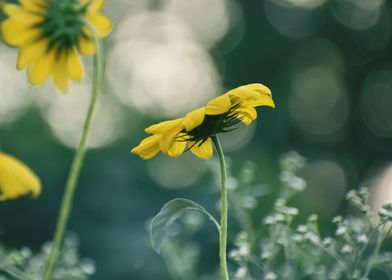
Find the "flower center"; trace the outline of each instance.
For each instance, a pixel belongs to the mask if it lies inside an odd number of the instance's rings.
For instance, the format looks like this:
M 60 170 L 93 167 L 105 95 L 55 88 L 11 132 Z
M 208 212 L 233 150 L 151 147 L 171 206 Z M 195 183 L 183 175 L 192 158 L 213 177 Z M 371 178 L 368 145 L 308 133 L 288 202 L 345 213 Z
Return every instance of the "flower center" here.
M 49 49 L 56 45 L 61 49 L 67 49 L 78 44 L 78 38 L 80 35 L 85 36 L 83 29 L 84 23 L 83 19 L 87 9 L 87 5 L 83 7 L 80 4 L 79 0 L 48 0 L 46 11 L 44 15 L 44 20 L 39 24 L 39 28 L 43 31 L 42 36 L 50 39 Z
M 199 126 L 188 132 L 182 131 L 187 134 L 187 140 L 198 142 L 203 142 L 213 135 L 220 133 L 228 132 L 234 130 L 235 128 L 234 126 L 242 120 L 233 112 L 238 106 L 238 104 L 233 106 L 229 111 L 223 114 L 217 115 L 206 115 L 203 123 Z

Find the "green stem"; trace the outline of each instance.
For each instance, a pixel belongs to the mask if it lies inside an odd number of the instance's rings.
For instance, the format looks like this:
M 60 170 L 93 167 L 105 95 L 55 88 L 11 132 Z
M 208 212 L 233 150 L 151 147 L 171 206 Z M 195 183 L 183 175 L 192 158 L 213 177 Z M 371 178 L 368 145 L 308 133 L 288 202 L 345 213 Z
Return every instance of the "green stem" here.
M 385 227 L 383 227 L 380 229 L 379 230 L 379 235 L 376 242 L 376 246 L 374 250 L 373 254 L 370 258 L 367 264 L 366 270 L 364 275 L 363 278 L 367 278 L 370 273 L 377 258 L 380 252 L 381 246 L 386 236 L 387 237 L 389 235 L 392 229 L 392 226 L 390 226 L 388 230 L 385 233 Z
M 65 191 L 62 202 L 59 216 L 54 236 L 53 243 L 45 269 L 44 280 L 50 280 L 52 277 L 53 271 L 57 261 L 64 235 L 72 205 L 74 195 L 78 179 L 84 159 L 88 137 L 93 116 L 97 102 L 99 93 L 102 87 L 104 67 L 103 51 L 103 47 L 101 42 L 96 35 L 95 32 L 93 32 L 96 46 L 96 54 L 94 57 L 94 72 L 93 81 L 91 89 L 91 99 L 87 115 L 84 124 L 79 145 L 74 157 L 66 184 Z M 94 29 L 90 27 L 91 30 L 94 31 Z
M 0 271 L 4 271 L 7 274 L 18 280 L 23 280 L 30 279 L 26 277 L 27 276 L 22 275 L 22 273 L 15 271 L 10 268 L 9 269 L 3 268 L 0 267 Z
M 216 149 L 220 164 L 221 180 L 221 213 L 220 236 L 219 241 L 220 247 L 220 260 L 221 280 L 229 280 L 227 265 L 226 255 L 227 247 L 227 227 L 228 213 L 227 182 L 227 176 L 226 163 L 225 163 L 223 151 L 218 138 L 216 135 L 211 137 Z

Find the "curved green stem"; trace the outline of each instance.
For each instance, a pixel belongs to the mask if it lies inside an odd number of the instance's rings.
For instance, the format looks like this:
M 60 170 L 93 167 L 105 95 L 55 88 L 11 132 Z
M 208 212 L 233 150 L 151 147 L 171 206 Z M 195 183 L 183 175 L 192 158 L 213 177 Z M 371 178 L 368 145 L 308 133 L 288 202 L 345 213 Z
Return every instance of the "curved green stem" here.
M 96 45 L 96 54 L 94 57 L 94 72 L 93 81 L 91 89 L 91 99 L 87 115 L 85 120 L 79 145 L 73 160 L 68 178 L 66 183 L 65 192 L 62 202 L 59 216 L 54 236 L 53 243 L 45 269 L 44 280 L 50 280 L 52 277 L 53 271 L 57 261 L 64 235 L 72 205 L 75 190 L 85 154 L 88 137 L 93 116 L 98 98 L 99 92 L 102 87 L 104 67 L 103 48 L 102 43 L 94 32 L 94 37 Z
M 226 255 L 227 247 L 227 227 L 228 213 L 227 178 L 227 174 L 226 165 L 222 148 L 219 141 L 218 137 L 215 135 L 211 137 L 215 147 L 219 160 L 220 164 L 221 182 L 221 212 L 220 235 L 219 241 L 220 253 L 220 264 L 221 280 L 229 280 L 227 265 Z

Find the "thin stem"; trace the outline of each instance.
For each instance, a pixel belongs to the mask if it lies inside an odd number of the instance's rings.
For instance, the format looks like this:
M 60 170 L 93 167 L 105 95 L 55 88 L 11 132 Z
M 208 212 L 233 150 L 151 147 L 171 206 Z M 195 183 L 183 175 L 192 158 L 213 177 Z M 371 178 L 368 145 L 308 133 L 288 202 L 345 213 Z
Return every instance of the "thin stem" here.
M 96 46 L 96 54 L 94 57 L 94 68 L 93 81 L 91 89 L 91 99 L 87 115 L 84 124 L 79 145 L 73 160 L 68 178 L 66 183 L 65 192 L 62 202 L 59 216 L 54 236 L 53 243 L 45 269 L 44 280 L 50 280 L 52 277 L 53 271 L 57 261 L 64 235 L 65 230 L 67 226 L 69 216 L 72 206 L 73 199 L 78 179 L 84 159 L 88 137 L 93 116 L 97 102 L 99 93 L 102 87 L 104 67 L 103 52 L 103 47 L 101 42 L 96 35 L 93 28 L 90 27 L 91 31 L 93 32 Z
M 228 209 L 227 186 L 227 176 L 226 163 L 225 163 L 223 151 L 218 138 L 216 135 L 211 137 L 216 149 L 220 164 L 221 180 L 221 217 L 219 241 L 220 246 L 220 260 L 221 280 L 229 280 L 227 265 L 226 255 L 227 247 L 227 231 Z
M 349 270 L 342 259 L 332 250 L 329 250 L 325 247 L 321 245 L 318 246 L 322 249 L 337 261 L 337 263 L 347 272 L 345 273 L 349 273 Z
M 376 246 L 374 250 L 373 254 L 367 264 L 366 270 L 364 275 L 363 278 L 367 278 L 370 273 L 372 269 L 376 259 L 377 259 L 380 252 L 381 246 L 386 236 L 387 237 L 389 235 L 392 229 L 392 226 L 390 226 L 388 230 L 385 233 L 385 227 L 380 228 L 380 232 L 376 242 Z
M 18 280 L 22 280 L 31 279 L 29 278 L 28 278 L 20 272 L 14 271 L 14 270 L 10 268 L 8 269 L 0 267 L 0 270 L 4 271 L 6 273 L 14 278 Z
M 232 201 L 231 199 L 232 204 L 234 207 L 234 213 L 236 214 L 238 222 L 239 222 L 242 228 L 248 235 L 251 247 L 255 244 L 255 237 L 253 228 L 251 218 L 247 210 L 242 209 L 240 205 L 239 206 L 237 202 L 239 198 L 235 197 Z
M 373 238 L 377 231 L 377 228 L 373 228 L 368 235 L 369 237 L 368 242 L 365 243 L 362 248 L 359 251 L 358 250 L 354 259 L 351 276 L 352 277 L 353 273 L 354 275 L 354 272 L 357 268 L 358 263 L 360 259 L 360 258 L 363 254 L 370 244 L 370 242 Z

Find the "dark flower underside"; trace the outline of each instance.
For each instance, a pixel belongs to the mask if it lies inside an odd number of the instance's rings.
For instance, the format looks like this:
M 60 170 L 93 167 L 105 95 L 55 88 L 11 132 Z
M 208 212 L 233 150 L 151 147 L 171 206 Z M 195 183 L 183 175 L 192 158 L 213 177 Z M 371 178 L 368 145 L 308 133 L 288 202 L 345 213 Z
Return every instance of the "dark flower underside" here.
M 46 7 L 42 7 L 45 12 L 42 16 L 44 17 L 43 21 L 34 26 L 42 30 L 42 35 L 38 39 L 48 38 L 49 40 L 48 51 L 55 46 L 59 46 L 58 53 L 65 49 L 69 49 L 74 46 L 78 46 L 78 40 L 79 36 L 84 36 L 87 40 L 88 36 L 83 30 L 84 22 L 84 16 L 87 11 L 88 5 L 80 6 L 79 1 L 73 0 L 50 0 Z
M 190 131 L 180 131 L 187 135 L 179 138 L 182 138 L 175 141 L 190 141 L 195 142 L 189 149 L 196 145 L 200 146 L 210 137 L 219 133 L 224 133 L 232 131 L 236 129 L 235 125 L 241 121 L 241 118 L 236 115 L 238 114 L 233 114 L 234 110 L 235 110 L 239 107 L 239 103 L 237 103 L 231 107 L 229 111 L 223 114 L 217 115 L 206 115 L 203 123 L 199 126 Z

